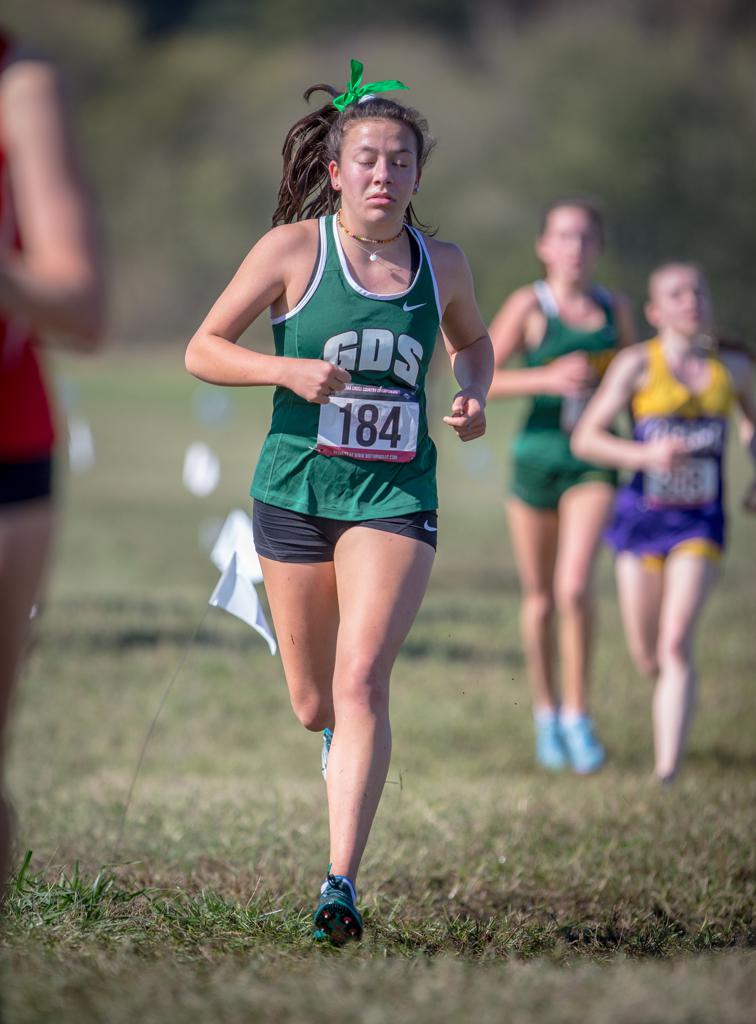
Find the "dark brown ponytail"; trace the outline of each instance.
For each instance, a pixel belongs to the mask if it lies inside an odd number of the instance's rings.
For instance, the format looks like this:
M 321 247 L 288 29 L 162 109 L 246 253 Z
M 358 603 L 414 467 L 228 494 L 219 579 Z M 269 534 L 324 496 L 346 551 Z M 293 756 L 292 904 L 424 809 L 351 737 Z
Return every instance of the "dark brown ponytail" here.
M 297 121 L 287 134 L 283 149 L 283 173 L 278 194 L 278 204 L 272 219 L 273 226 L 336 212 L 339 195 L 331 188 L 328 167 L 330 160 L 339 160 L 344 134 L 353 121 L 377 119 L 395 121 L 409 126 L 416 140 L 418 169 L 424 166 L 436 142 L 430 136 L 426 119 L 417 111 L 381 96 L 376 95 L 351 104 L 341 112 L 330 102 Z M 339 95 L 336 89 L 325 83 L 309 87 L 303 95 L 307 101 L 314 92 L 323 91 L 334 97 Z M 421 230 L 429 230 L 417 218 L 410 203 L 405 214 L 405 223 L 417 225 Z

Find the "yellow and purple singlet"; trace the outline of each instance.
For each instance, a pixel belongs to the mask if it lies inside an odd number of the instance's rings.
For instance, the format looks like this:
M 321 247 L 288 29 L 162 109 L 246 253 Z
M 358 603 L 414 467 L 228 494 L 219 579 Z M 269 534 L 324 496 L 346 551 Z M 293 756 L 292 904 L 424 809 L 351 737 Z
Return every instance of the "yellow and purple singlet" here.
M 723 458 L 726 446 L 728 421 L 734 395 L 732 382 L 727 367 L 713 353 L 709 359 L 709 383 L 700 393 L 693 393 L 669 370 L 660 338 L 653 338 L 648 344 L 649 362 L 646 385 L 634 395 L 631 405 L 635 440 L 644 443 L 667 437 L 678 437 L 685 441 L 689 454 L 677 467 L 667 472 L 639 472 L 618 492 L 614 520 L 607 533 L 608 542 L 619 552 L 628 551 L 641 557 L 662 559 L 681 545 L 704 556 L 721 551 L 725 543 L 725 517 L 723 501 Z

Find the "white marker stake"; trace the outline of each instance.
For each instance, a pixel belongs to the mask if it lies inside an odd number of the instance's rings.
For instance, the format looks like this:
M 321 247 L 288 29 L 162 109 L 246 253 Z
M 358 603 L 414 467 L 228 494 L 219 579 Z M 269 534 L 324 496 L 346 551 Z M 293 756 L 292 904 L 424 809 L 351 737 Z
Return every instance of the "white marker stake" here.
M 212 549 L 210 558 L 219 570 L 223 572 L 234 554 L 237 558 L 238 573 L 247 578 L 254 584 L 261 582 L 263 578 L 259 559 L 256 552 L 251 521 L 247 513 L 240 509 L 235 509 L 229 513 Z
M 201 442 L 195 442 L 188 447 L 185 456 L 183 468 L 183 481 L 186 488 L 193 494 L 199 497 L 207 496 L 214 491 L 218 484 L 220 477 L 220 464 L 217 456 L 207 445 Z
M 71 416 L 68 422 L 68 449 L 70 470 L 74 473 L 81 474 L 93 468 L 95 461 L 95 452 L 93 436 L 89 423 L 84 418 Z
M 237 564 L 236 553 L 234 553 L 217 584 L 209 600 L 211 606 L 222 608 L 245 622 L 258 632 L 268 643 L 271 655 L 275 655 L 277 646 L 259 601 L 255 588 L 249 580 L 237 572 Z

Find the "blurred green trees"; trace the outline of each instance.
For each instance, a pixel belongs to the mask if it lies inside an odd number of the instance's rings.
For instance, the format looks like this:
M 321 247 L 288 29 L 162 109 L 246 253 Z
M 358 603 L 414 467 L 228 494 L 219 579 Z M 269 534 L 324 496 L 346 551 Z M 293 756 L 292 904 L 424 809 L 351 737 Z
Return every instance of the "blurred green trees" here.
M 386 0 L 372 12 L 345 0 L 231 0 L 149 3 L 144 0 L 8 0 L 4 22 L 57 57 L 73 85 L 88 162 L 108 232 L 117 336 L 129 340 L 186 339 L 256 237 L 268 226 L 277 188 L 282 137 L 304 108 L 301 93 L 313 81 L 344 85 L 351 55 L 364 60 L 368 77 L 399 76 L 413 88 L 409 99 L 427 115 L 440 144 L 427 170 L 417 208 L 421 217 L 464 247 L 473 265 L 483 314 L 490 315 L 509 290 L 538 273 L 531 245 L 541 205 L 557 194 L 588 193 L 603 199 L 609 218 L 609 245 L 601 276 L 641 303 L 648 270 L 661 260 L 679 258 L 701 260 L 712 278 L 719 322 L 751 338 L 756 324 L 756 235 L 750 222 L 756 205 L 756 63 L 756 5 L 740 0 L 679 0 L 606 3 L 511 0 L 498 4 L 444 0 Z

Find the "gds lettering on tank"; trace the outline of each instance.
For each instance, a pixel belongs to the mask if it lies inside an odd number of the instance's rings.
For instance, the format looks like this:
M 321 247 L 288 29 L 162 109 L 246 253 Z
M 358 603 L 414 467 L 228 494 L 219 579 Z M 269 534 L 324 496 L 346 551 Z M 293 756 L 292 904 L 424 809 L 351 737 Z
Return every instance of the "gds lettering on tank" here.
M 365 328 L 359 333 L 353 330 L 334 335 L 324 343 L 323 359 L 350 371 L 363 372 L 389 373 L 404 383 L 414 387 L 419 374 L 423 352 L 422 343 L 406 334 L 400 334 L 397 339 L 391 330 L 378 328 Z

